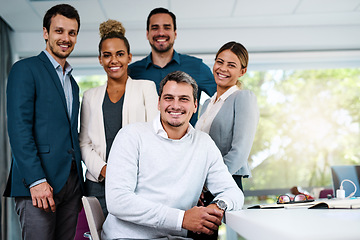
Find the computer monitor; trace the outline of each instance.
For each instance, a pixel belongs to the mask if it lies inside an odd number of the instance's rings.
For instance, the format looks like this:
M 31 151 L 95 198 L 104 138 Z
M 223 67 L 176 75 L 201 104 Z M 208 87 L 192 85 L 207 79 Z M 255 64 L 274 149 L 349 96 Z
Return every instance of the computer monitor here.
M 360 197 L 360 165 L 341 165 L 339 166 L 331 166 L 331 169 L 333 184 L 334 193 L 336 193 L 336 190 L 340 188 L 341 182 L 345 179 L 351 180 L 356 186 L 357 190 L 354 196 L 356 197 Z M 345 191 L 345 195 L 346 197 L 350 195 L 354 190 L 354 186 L 350 183 L 346 181 L 346 182 L 343 183 L 343 188 Z

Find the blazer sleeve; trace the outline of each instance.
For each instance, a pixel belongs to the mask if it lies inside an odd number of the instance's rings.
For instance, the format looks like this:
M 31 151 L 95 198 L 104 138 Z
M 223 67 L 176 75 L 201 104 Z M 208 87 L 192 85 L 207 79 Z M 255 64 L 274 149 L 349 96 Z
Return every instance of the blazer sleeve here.
M 215 196 L 214 200 L 221 199 L 225 201 L 228 205 L 227 211 L 237 210 L 241 210 L 244 202 L 244 196 L 242 191 L 238 187 L 228 170 L 224 163 L 220 152 L 213 141 L 205 142 L 206 147 L 207 145 L 208 157 L 212 163 L 208 171 L 205 185 L 206 185 L 211 193 Z
M 89 92 L 85 92 L 83 98 L 81 109 L 81 121 L 79 138 L 82 158 L 90 174 L 100 181 L 104 179 L 100 175 L 101 170 L 106 164 L 105 160 L 96 152 L 92 140 L 89 135 L 90 127 L 90 121 L 91 117 L 100 117 L 98 116 L 91 116 L 91 107 L 95 107 L 90 105 L 91 97 L 92 97 Z M 102 125 L 98 127 L 103 127 Z
M 205 100 L 204 104 L 202 105 L 199 117 L 201 117 L 205 112 L 210 102 L 211 98 L 207 98 L 209 99 Z
M 155 83 L 152 81 L 146 81 L 147 83 L 147 85 L 144 90 L 144 98 L 145 112 L 146 110 L 145 117 L 146 117 L 145 121 L 152 121 L 158 113 L 158 104 L 159 96 L 158 96 Z
M 257 126 L 259 119 L 259 111 L 255 94 L 250 91 L 246 90 L 241 90 L 237 95 L 234 104 L 234 117 L 233 136 L 231 146 L 231 148 L 228 153 L 223 156 L 225 164 L 228 166 L 229 172 L 233 175 L 240 169 L 247 166 L 248 159 L 252 146 L 256 131 Z
M 22 176 L 22 180 L 27 187 L 28 187 L 37 180 L 46 178 L 40 159 L 38 155 L 38 150 L 33 132 L 35 113 L 36 89 L 36 81 L 31 64 L 20 61 L 15 63 L 10 72 L 7 85 L 7 109 L 8 131 L 10 143 L 14 161 L 14 166 L 16 166 Z

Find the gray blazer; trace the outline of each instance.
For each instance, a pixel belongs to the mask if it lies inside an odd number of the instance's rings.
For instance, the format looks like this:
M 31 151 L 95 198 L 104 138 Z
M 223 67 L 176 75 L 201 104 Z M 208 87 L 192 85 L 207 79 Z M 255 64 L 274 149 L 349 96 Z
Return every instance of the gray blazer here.
M 252 176 L 250 170 L 248 163 L 248 159 L 252 146 L 256 131 L 257 126 L 259 119 L 259 111 L 255 94 L 249 90 L 239 90 L 230 95 L 226 100 L 211 124 L 209 134 L 214 141 L 221 152 L 229 171 L 233 175 L 240 175 L 244 177 Z M 201 111 L 201 116 L 205 111 L 211 99 L 207 99 L 204 104 Z

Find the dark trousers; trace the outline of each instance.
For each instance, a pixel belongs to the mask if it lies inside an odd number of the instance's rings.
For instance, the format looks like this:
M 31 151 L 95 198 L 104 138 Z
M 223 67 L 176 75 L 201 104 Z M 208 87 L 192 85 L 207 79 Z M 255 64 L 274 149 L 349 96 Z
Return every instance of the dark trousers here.
M 218 238 L 218 231 L 215 231 L 214 234 L 210 235 L 204 234 L 199 234 L 189 231 L 187 236 L 195 240 L 217 240 Z M 214 197 L 210 192 L 206 192 L 205 194 L 204 192 L 204 202 L 205 206 L 209 205 L 214 198 Z M 233 175 L 233 178 L 240 189 L 243 191 L 242 180 L 242 176 L 237 175 Z
M 85 192 L 86 196 L 95 196 L 99 201 L 103 211 L 105 217 L 105 219 L 108 214 L 105 198 L 105 181 L 101 182 L 94 182 L 90 180 L 86 179 L 85 184 Z
M 77 223 L 78 215 L 81 208 L 81 190 L 78 175 L 76 171 L 71 171 L 68 179 L 62 190 L 53 197 L 56 205 L 56 212 L 46 212 L 32 205 L 31 197 L 15 197 L 15 209 L 20 218 L 20 223 L 22 231 L 22 239 L 27 240 L 73 240 L 75 235 Z

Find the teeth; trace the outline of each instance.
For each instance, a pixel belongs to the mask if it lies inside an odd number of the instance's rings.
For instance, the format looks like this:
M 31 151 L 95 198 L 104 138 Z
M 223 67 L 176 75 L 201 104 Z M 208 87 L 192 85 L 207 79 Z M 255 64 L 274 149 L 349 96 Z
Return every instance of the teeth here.
M 218 76 L 222 78 L 226 78 L 228 76 L 218 73 Z
M 167 40 L 165 39 L 159 39 L 156 41 L 161 42 L 165 42 Z
M 69 46 L 65 45 L 60 45 L 60 47 L 67 48 Z
M 176 113 L 172 112 L 169 114 L 174 115 L 181 115 L 181 113 Z
M 121 68 L 119 67 L 112 67 L 109 69 L 113 70 L 117 70 Z

